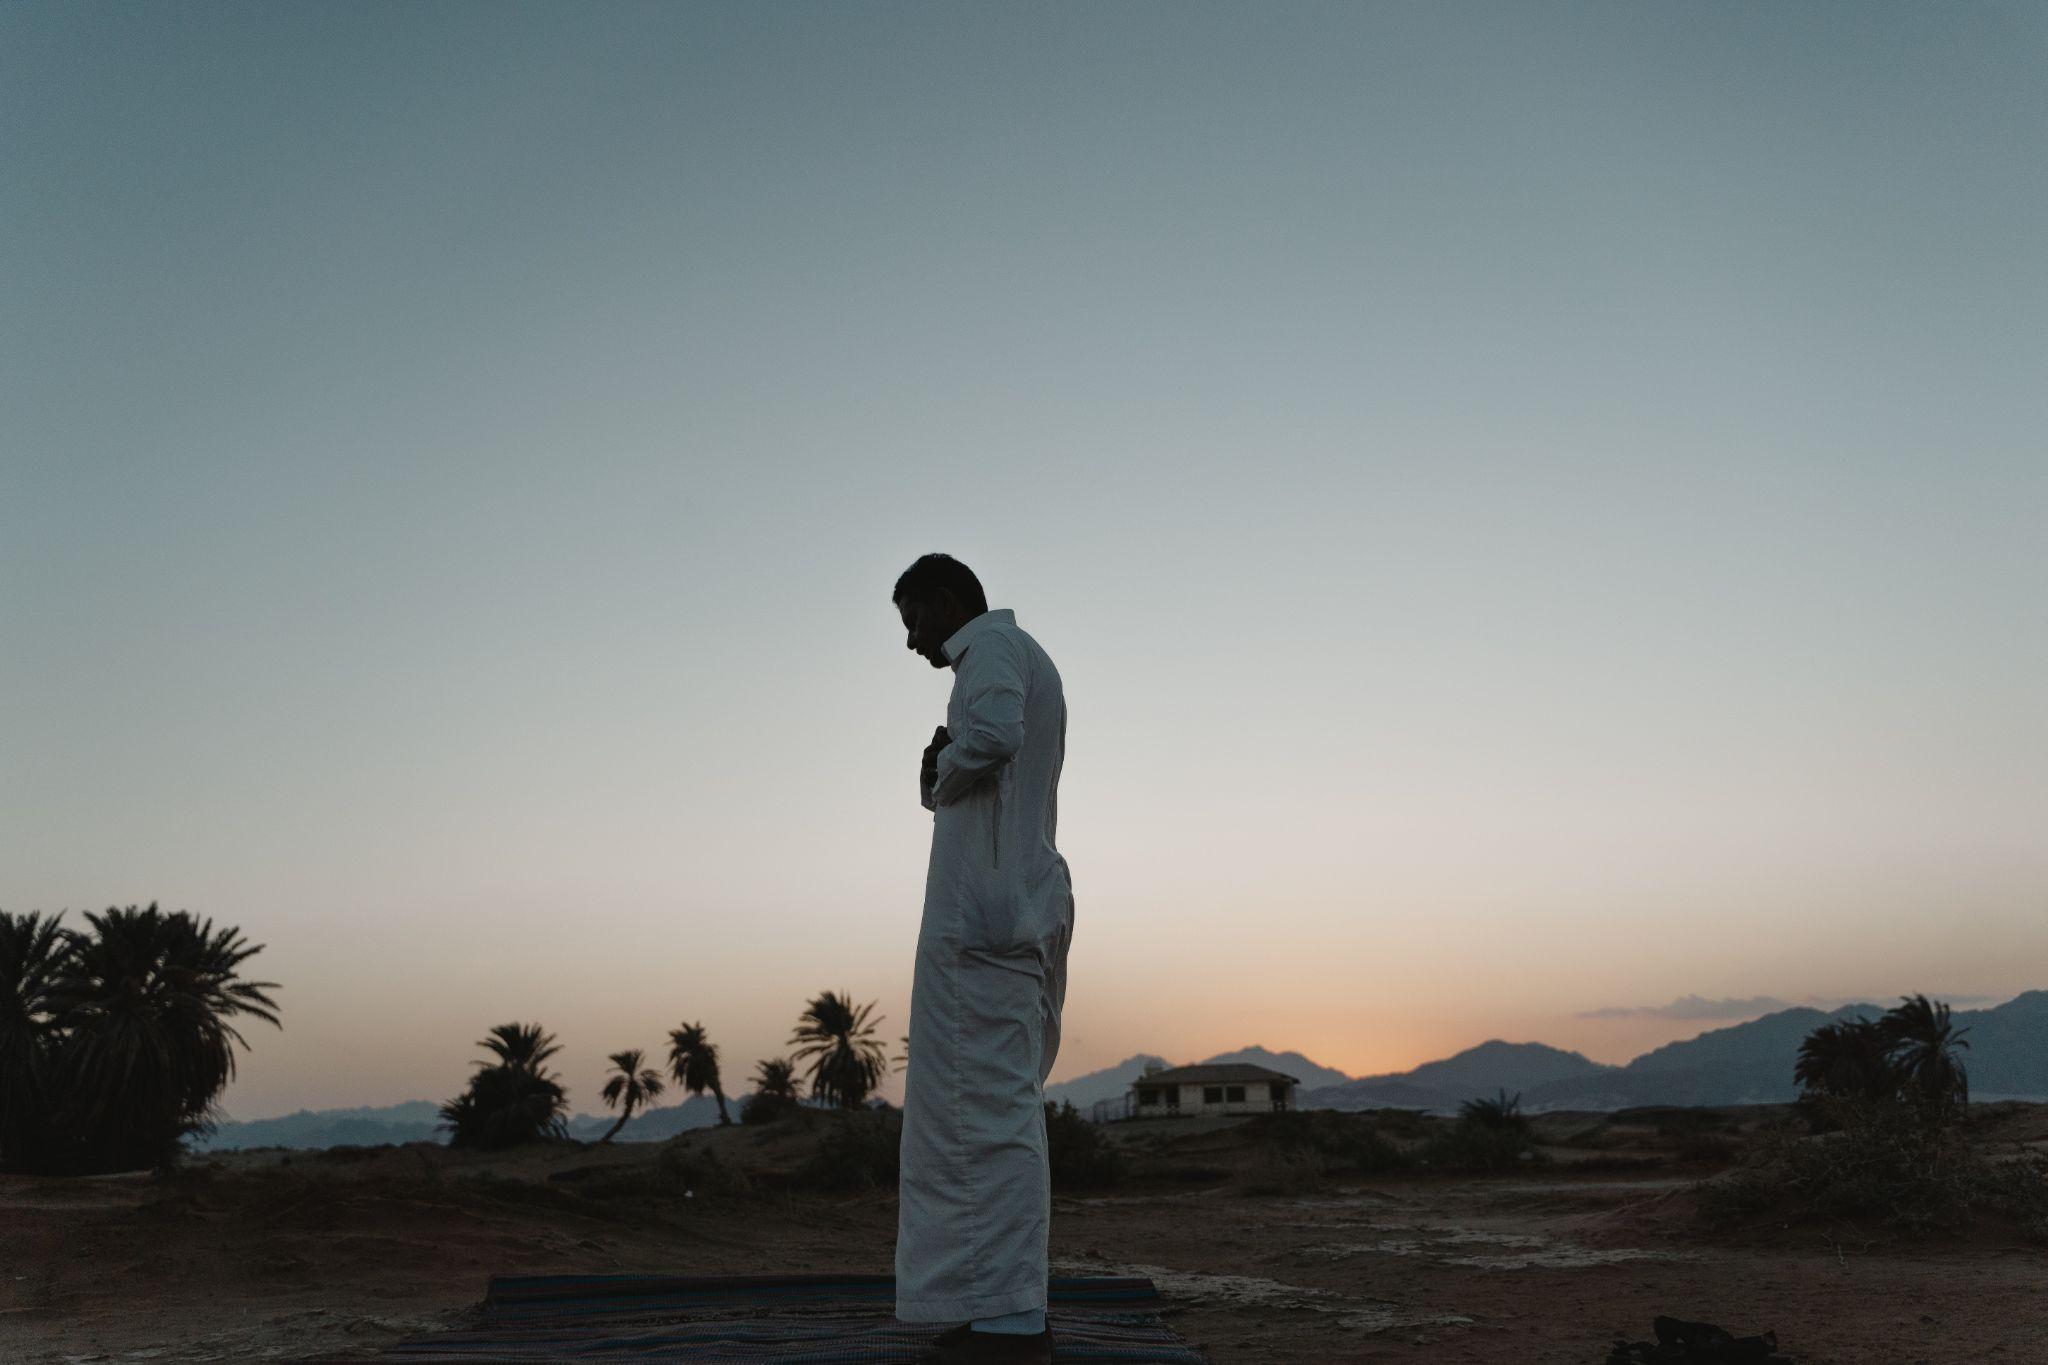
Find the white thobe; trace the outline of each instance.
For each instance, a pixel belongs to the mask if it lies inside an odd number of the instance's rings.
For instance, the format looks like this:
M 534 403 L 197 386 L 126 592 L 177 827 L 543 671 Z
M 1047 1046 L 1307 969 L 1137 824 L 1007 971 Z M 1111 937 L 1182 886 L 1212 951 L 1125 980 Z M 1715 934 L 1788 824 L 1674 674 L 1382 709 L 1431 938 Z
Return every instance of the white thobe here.
M 901 1154 L 896 1316 L 904 1322 L 959 1322 L 1045 1306 L 1050 1195 L 1042 1089 L 1057 1052 L 1074 910 L 1068 867 L 1055 846 L 1057 787 L 1063 761 L 1066 715 L 1061 679 L 1048 656 L 1005 609 L 979 614 L 944 643 L 956 676 L 946 714 L 949 736 L 924 804 L 934 811 L 934 829 L 913 983 Z

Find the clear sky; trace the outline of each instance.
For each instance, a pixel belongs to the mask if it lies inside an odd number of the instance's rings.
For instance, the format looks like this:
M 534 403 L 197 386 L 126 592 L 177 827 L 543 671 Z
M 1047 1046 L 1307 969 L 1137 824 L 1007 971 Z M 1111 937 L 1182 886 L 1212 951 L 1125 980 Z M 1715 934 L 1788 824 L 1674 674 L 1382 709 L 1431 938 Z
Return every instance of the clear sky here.
M 959 554 L 1062 667 L 1072 716 L 1061 828 L 1079 914 L 1059 1079 L 1147 1049 L 1181 1060 L 1257 1041 L 1357 1073 L 1402 1068 L 1492 1036 L 1546 1039 L 1610 1061 L 1709 1025 L 1670 1000 L 2001 995 L 2048 984 L 2048 10 L 2018 4 L 1629 4 L 15 5 L 0 26 L 0 909 L 73 911 L 157 900 L 244 927 L 284 1005 L 226 1099 L 235 1116 L 454 1094 L 488 1025 L 537 1018 L 561 1035 L 573 1099 L 594 1110 L 604 1055 L 701 1018 L 737 1087 L 817 989 L 847 988 L 903 1031 L 928 829 L 913 771 L 951 680 L 905 652 L 887 589 L 920 551 Z

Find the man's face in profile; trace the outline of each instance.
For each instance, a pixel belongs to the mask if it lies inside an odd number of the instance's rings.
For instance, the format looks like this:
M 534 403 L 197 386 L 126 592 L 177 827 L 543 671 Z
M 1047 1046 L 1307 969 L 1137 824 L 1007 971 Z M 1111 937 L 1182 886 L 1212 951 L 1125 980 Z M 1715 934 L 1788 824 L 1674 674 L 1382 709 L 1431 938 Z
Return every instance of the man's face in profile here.
M 897 603 L 906 632 L 906 647 L 925 658 L 935 668 L 945 668 L 951 666 L 943 650 L 944 641 L 954 632 L 948 625 L 949 614 L 939 603 L 918 603 L 905 600 Z

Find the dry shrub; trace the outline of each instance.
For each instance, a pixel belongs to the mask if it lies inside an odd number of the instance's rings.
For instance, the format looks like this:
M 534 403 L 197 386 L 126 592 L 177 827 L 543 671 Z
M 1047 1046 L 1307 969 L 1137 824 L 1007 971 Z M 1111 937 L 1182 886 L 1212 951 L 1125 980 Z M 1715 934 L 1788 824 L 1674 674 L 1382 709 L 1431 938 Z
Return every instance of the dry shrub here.
M 1459 1117 L 1432 1137 L 1421 1150 L 1420 1161 L 1438 1169 L 1474 1172 L 1493 1172 L 1536 1164 L 1545 1160 L 1535 1149 L 1533 1129 L 1527 1116 L 1520 1112 L 1518 1097 L 1510 1098 L 1503 1092 L 1497 1100 L 1471 1100 L 1461 1106 Z
M 1545 1159 L 1535 1150 L 1529 1134 L 1511 1129 L 1467 1124 L 1459 1120 L 1451 1124 L 1426 1144 L 1419 1155 L 1422 1164 L 1441 1170 L 1468 1172 L 1495 1172 L 1537 1164 Z
M 745 1172 L 722 1161 L 714 1150 L 701 1150 L 673 1140 L 664 1145 L 656 1164 L 655 1173 L 656 1185 L 664 1194 L 697 1196 L 747 1193 L 752 1185 Z
M 1098 1188 L 1119 1183 L 1126 1173 L 1123 1153 L 1106 1138 L 1099 1127 L 1082 1116 L 1070 1102 L 1058 1105 L 1048 1102 L 1045 1106 L 1046 1133 L 1051 1184 L 1054 1189 Z
M 1684 1139 L 1703 1134 L 1727 1132 L 1733 1128 L 1733 1123 L 1727 1115 L 1711 1108 L 1668 1106 L 1647 1106 L 1617 1111 L 1608 1116 L 1609 1125 L 1647 1125 L 1662 1137 Z
M 1714 1222 L 1733 1225 L 1766 1213 L 1792 1221 L 1810 1218 L 1875 1218 L 1909 1233 L 1960 1232 L 1985 1214 L 2012 1220 L 2034 1239 L 2048 1237 L 2048 1166 L 2031 1153 L 2003 1159 L 1979 1151 L 1962 1122 L 1948 1114 L 1895 1100 L 1828 1098 L 1819 1100 L 1828 1131 L 1808 1136 L 1784 1127 L 1763 1135 L 1735 1171 L 1698 1187 L 1703 1216 Z
M 1261 1149 L 1256 1169 L 1245 1187 L 1248 1193 L 1264 1195 L 1298 1195 L 1320 1188 L 1329 1174 L 1329 1163 L 1322 1153 L 1310 1146 L 1270 1146 Z
M 1374 1131 L 1384 1137 L 1395 1139 L 1421 1141 L 1431 1136 L 1437 1122 L 1423 1111 L 1414 1109 L 1381 1108 L 1358 1112 L 1356 1117 L 1369 1120 Z
M 791 1114 L 798 1112 L 801 1107 L 796 1099 L 769 1092 L 754 1092 L 740 1101 L 740 1122 L 745 1125 L 758 1125 L 775 1122 Z
M 1364 1115 L 1322 1110 L 1296 1110 L 1256 1117 L 1247 1127 L 1248 1133 L 1259 1139 L 1275 1154 L 1269 1166 L 1272 1171 L 1294 1174 L 1313 1168 L 1318 1175 L 1351 1173 L 1372 1174 L 1400 1169 L 1412 1164 L 1407 1154 L 1381 1134 L 1377 1121 Z
M 825 1190 L 871 1189 L 893 1187 L 898 1183 L 901 1113 L 894 1110 L 855 1109 L 831 1111 L 815 1153 L 798 1171 L 795 1183 L 802 1188 Z
M 800 1188 L 837 1191 L 894 1187 L 899 1182 L 902 1117 L 899 1110 L 880 1107 L 827 1113 L 816 1152 L 797 1172 L 794 1183 Z M 1125 1175 L 1124 1155 L 1102 1135 L 1100 1129 L 1069 1106 L 1046 1105 L 1047 1159 L 1052 1186 L 1057 1189 L 1092 1188 L 1118 1183 Z

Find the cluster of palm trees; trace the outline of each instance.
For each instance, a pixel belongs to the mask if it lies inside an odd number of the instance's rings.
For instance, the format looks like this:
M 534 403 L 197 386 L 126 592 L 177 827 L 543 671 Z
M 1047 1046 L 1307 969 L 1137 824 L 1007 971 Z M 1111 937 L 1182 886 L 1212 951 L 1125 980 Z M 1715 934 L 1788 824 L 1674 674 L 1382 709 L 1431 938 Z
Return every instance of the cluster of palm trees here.
M 753 1093 L 741 1108 L 748 1122 L 767 1121 L 806 1101 L 824 1107 L 863 1107 L 889 1070 L 889 1058 L 877 1035 L 881 1021 L 872 1002 L 856 1007 L 850 994 L 826 991 L 809 1000 L 791 1037 L 792 1055 L 757 1062 Z M 568 1092 L 544 1063 L 560 1050 L 554 1036 L 537 1024 L 497 1025 L 478 1045 L 488 1053 L 461 1094 L 440 1107 L 451 1146 L 493 1149 L 567 1136 Z M 631 1118 L 665 1093 L 671 1084 L 692 1095 L 712 1094 L 722 1125 L 733 1122 L 722 1084 L 718 1049 L 700 1022 L 687 1022 L 670 1031 L 667 1075 L 650 1064 L 643 1049 L 613 1052 L 601 1097 L 619 1116 L 598 1141 L 611 1142 Z
M 235 1049 L 249 1046 L 233 1022 L 242 1015 L 279 1025 L 273 983 L 242 980 L 240 967 L 263 948 L 245 942 L 240 931 L 181 911 L 166 913 L 154 904 L 86 914 L 86 931 L 64 928 L 61 915 L 0 913 L 0 1169 L 55 1173 L 100 1173 L 155 1167 L 176 1159 L 183 1137 L 209 1128 L 217 1099 L 235 1073 Z
M 568 1097 L 566 1087 L 544 1064 L 561 1049 L 555 1038 L 538 1024 L 510 1023 L 496 1026 L 478 1043 L 494 1060 L 480 1061 L 462 1093 L 441 1105 L 442 1126 L 449 1132 L 450 1146 L 498 1149 L 551 1138 L 567 1136 Z
M 721 1082 L 717 1046 L 710 1042 L 701 1023 L 686 1023 L 670 1031 L 670 1077 L 682 1090 L 699 1097 L 708 1090 L 716 1099 L 721 1126 L 731 1122 Z M 636 1111 L 662 1094 L 667 1084 L 661 1073 L 645 1065 L 643 1052 L 637 1048 L 609 1055 L 612 1071 L 600 1094 L 608 1107 L 620 1109 L 619 1118 L 598 1141 L 610 1142 Z
M 1914 994 L 1878 1018 L 1850 1018 L 1818 1027 L 1802 1041 L 1795 1065 L 1795 1079 L 1807 1097 L 1888 1103 L 1903 1102 L 1944 1117 L 1968 1106 L 1968 1077 L 1957 1051 L 1971 1046 L 1951 1021 L 1950 1005 Z

